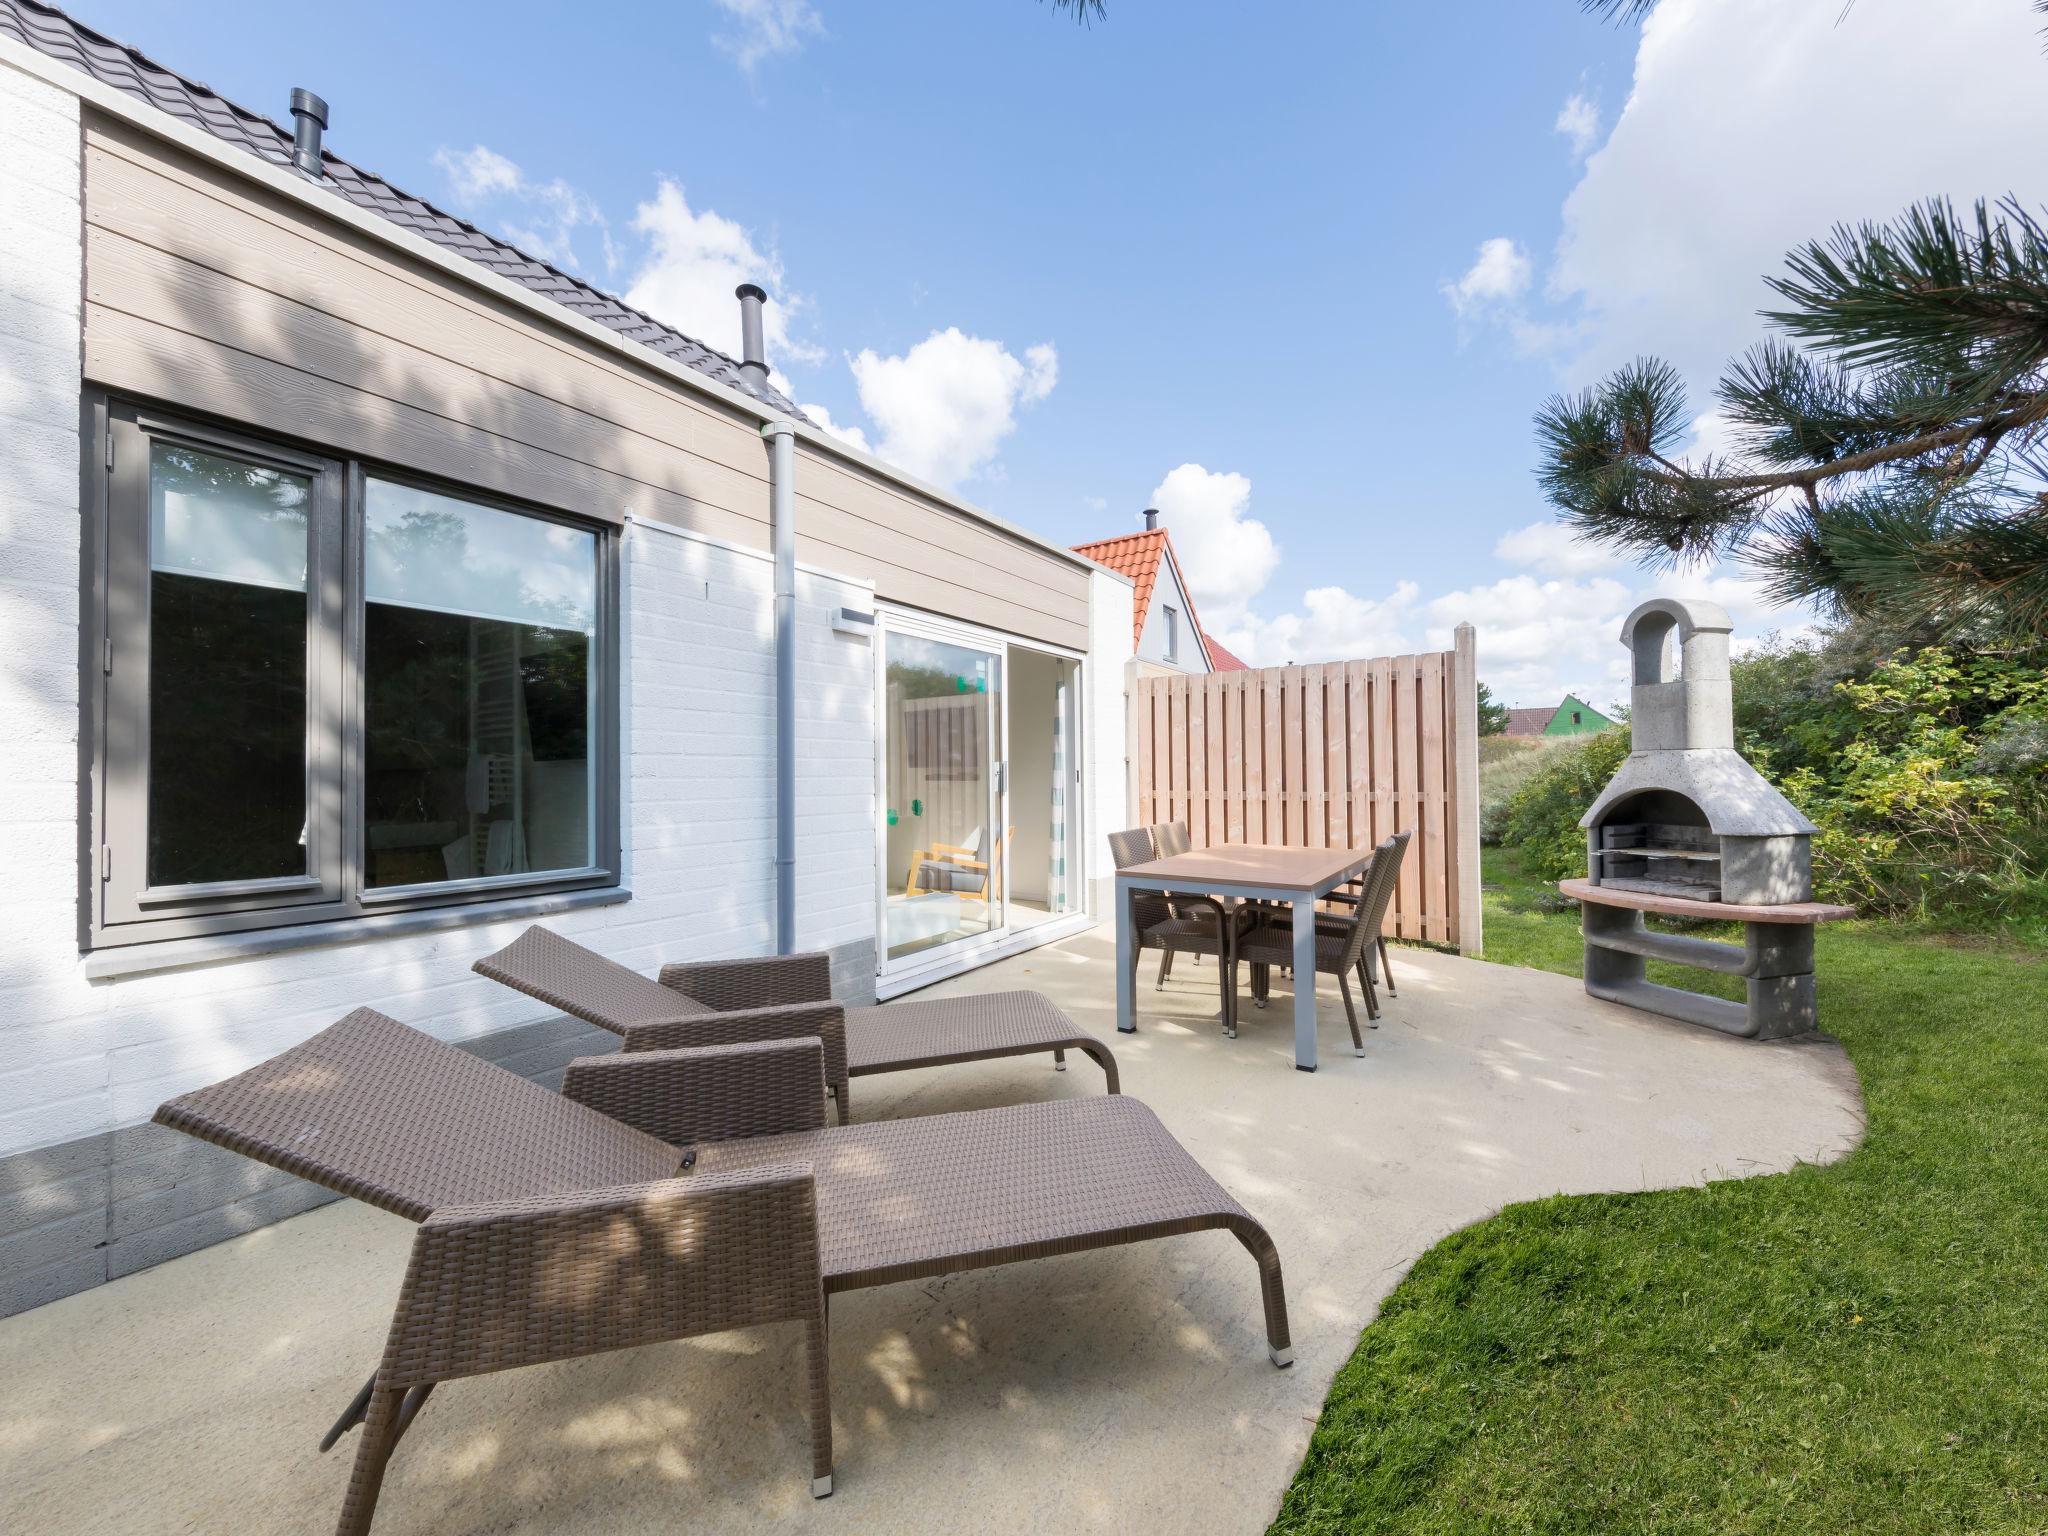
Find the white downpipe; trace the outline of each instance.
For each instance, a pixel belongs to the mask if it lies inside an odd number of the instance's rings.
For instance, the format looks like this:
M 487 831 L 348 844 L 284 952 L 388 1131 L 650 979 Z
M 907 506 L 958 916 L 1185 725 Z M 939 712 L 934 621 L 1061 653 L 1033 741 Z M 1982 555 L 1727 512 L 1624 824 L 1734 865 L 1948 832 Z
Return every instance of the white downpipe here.
M 765 423 L 760 432 L 770 443 L 770 505 L 774 562 L 776 815 L 775 866 L 777 954 L 795 953 L 796 896 L 795 732 L 795 530 L 794 475 L 796 428 L 788 419 Z

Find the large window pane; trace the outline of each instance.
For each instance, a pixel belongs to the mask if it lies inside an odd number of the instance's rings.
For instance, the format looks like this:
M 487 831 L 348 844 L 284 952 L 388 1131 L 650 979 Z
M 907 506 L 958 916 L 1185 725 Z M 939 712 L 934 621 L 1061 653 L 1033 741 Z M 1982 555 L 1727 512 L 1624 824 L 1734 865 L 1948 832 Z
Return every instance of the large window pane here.
M 307 548 L 311 482 L 300 476 L 160 441 L 152 445 L 150 465 L 150 593 L 148 881 L 155 888 L 306 874 Z
M 367 483 L 365 508 L 366 886 L 377 888 L 585 867 L 595 864 L 597 538 L 589 532 L 373 478 Z

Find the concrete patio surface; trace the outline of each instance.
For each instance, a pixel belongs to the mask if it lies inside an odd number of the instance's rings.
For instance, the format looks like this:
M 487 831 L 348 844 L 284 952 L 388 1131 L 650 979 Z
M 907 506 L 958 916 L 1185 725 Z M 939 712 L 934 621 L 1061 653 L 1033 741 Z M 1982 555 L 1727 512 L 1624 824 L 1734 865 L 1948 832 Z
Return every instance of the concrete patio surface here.
M 1253 1533 L 1272 1519 L 1330 1384 L 1387 1291 L 1431 1243 L 1509 1202 L 1555 1193 L 1672 1187 L 1841 1157 L 1861 1135 L 1861 1102 L 1851 1067 L 1830 1041 L 1755 1045 L 1589 1000 L 1576 980 L 1397 948 L 1398 997 L 1355 1059 L 1332 983 L 1324 986 L 1319 1073 L 1294 1071 L 1285 980 L 1234 1042 L 1217 1030 L 1213 968 L 1186 963 L 1162 995 L 1143 972 L 1138 1035 L 1114 1036 L 1111 940 L 1103 928 L 934 988 L 934 993 L 1037 988 L 1115 1045 L 1125 1083 L 1273 1233 L 1285 1267 L 1297 1364 L 1283 1372 L 1266 1363 L 1255 1266 L 1223 1232 L 859 1292 L 833 1302 L 832 1363 L 838 1493 L 810 1499 L 796 1328 L 765 1328 L 446 1385 L 396 1453 L 376 1525 L 380 1533 L 1149 1531 Z M 355 1440 L 322 1457 L 314 1446 L 378 1357 L 412 1234 L 406 1221 L 345 1201 L 0 1323 L 0 1529 L 11 1533 L 331 1530 Z M 863 1120 L 1103 1091 L 1100 1071 L 1078 1058 L 1063 1075 L 1032 1059 L 865 1079 L 854 1101 Z

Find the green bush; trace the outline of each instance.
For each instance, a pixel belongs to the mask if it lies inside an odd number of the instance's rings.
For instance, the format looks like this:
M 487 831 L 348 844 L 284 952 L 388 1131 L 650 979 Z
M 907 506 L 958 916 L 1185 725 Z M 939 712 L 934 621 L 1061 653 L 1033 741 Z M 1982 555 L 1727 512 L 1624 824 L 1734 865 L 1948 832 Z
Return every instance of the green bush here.
M 1783 789 L 1821 828 L 1813 844 L 1816 879 L 1822 894 L 1878 912 L 1945 918 L 2017 918 L 2048 913 L 2048 785 L 2039 744 L 2048 731 L 2048 675 L 2000 656 L 1960 657 L 1944 647 L 1932 647 L 1880 663 L 1865 679 L 1839 682 L 1834 691 L 1849 710 L 1849 725 L 1830 763 L 1800 766 L 1784 777 Z
M 1577 823 L 1630 752 L 1631 734 L 1625 726 L 1594 735 L 1562 738 L 1543 751 L 1534 769 L 1506 800 L 1500 816 L 1500 843 L 1520 849 L 1525 870 L 1547 882 L 1585 874 L 1585 836 Z
M 1840 676 L 1840 653 L 1825 642 L 1772 643 L 1733 664 L 1738 748 L 1815 822 L 1814 867 L 1818 897 L 1853 903 L 1867 912 L 1959 923 L 2048 921 L 2048 675 L 2032 660 L 1930 647 L 1857 666 L 1860 675 Z M 1520 849 L 1525 870 L 1547 881 L 1583 874 L 1586 854 L 1577 822 L 1629 752 L 1629 735 L 1621 729 L 1546 750 L 1505 794 L 1492 823 L 1499 842 Z

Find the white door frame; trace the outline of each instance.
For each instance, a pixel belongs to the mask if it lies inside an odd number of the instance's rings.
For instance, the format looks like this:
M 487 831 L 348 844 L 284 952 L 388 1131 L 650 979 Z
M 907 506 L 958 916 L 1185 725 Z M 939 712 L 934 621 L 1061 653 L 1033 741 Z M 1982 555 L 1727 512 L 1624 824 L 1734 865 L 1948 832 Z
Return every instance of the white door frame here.
M 1002 921 L 984 934 L 921 951 L 892 962 L 887 953 L 888 885 L 887 767 L 890 742 L 887 703 L 887 636 L 893 631 L 994 653 L 1002 661 L 1000 739 L 1002 752 L 993 760 L 997 795 L 989 836 L 993 840 L 1010 821 L 1010 648 L 1017 647 L 1075 662 L 1073 763 L 1075 786 L 1081 785 L 1086 710 L 1081 705 L 1086 654 L 1065 646 L 877 601 L 874 670 L 877 727 L 874 736 L 874 785 L 872 813 L 876 846 L 876 944 L 878 997 L 891 997 L 1086 929 L 1093 922 L 1086 910 L 1085 877 L 1077 882 L 1084 896 L 1071 917 L 1016 930 L 1009 925 L 1010 847 L 1007 839 L 1002 842 L 1001 869 L 989 871 L 1003 893 Z M 1084 794 L 1071 795 L 1069 848 L 1085 849 Z

